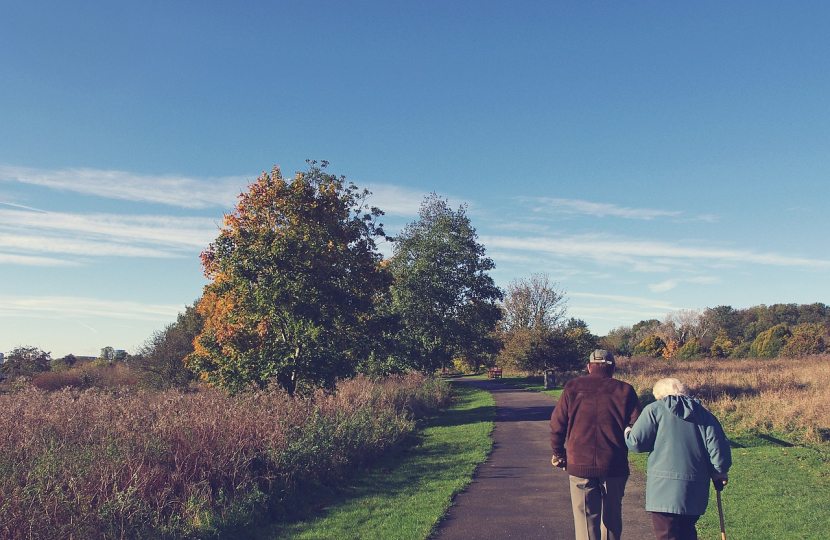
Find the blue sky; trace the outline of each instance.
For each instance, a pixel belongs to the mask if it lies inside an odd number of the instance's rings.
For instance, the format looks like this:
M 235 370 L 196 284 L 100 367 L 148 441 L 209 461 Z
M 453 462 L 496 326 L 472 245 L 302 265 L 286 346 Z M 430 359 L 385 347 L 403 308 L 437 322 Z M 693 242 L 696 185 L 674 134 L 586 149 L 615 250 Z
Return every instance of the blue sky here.
M 492 275 L 500 285 L 544 271 L 567 292 L 569 315 L 584 319 L 595 334 L 674 311 L 728 305 L 741 309 L 759 304 L 830 302 L 827 204 L 830 198 L 830 6 L 824 2 L 479 2 L 465 1 L 382 2 L 54 1 L 27 0 L 0 3 L 0 352 L 22 345 L 41 347 L 54 355 L 96 355 L 103 346 L 132 351 L 200 296 L 204 283 L 197 254 L 217 235 L 222 215 L 232 209 L 238 193 L 262 171 L 278 164 L 287 177 L 305 168 L 305 159 L 329 160 L 329 170 L 373 191 L 390 233 L 415 218 L 421 198 L 434 190 L 455 205 L 464 203 L 496 268 Z

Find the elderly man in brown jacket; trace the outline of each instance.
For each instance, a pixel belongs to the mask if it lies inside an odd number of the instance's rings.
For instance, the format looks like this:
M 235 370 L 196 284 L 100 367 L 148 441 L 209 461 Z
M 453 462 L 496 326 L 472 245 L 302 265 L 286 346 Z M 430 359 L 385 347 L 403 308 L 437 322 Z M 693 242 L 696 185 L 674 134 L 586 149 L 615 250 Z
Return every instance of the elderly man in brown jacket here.
M 566 470 L 570 476 L 570 489 L 574 518 L 576 540 L 620 540 L 622 528 L 622 499 L 629 474 L 628 451 L 624 437 L 624 429 L 634 424 L 642 409 L 635 390 L 631 385 L 613 378 L 615 363 L 613 356 L 605 350 L 596 350 L 589 356 L 588 375 L 572 380 L 566 384 L 550 420 L 550 440 L 553 453 L 552 464 Z

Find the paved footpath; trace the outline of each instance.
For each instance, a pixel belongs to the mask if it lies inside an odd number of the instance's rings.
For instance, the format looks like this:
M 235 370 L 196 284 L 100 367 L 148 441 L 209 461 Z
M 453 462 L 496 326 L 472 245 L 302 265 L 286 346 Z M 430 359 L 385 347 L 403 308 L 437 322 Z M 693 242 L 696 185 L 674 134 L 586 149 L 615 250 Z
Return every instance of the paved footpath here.
M 539 539 L 570 540 L 574 538 L 573 518 L 570 500 L 568 474 L 550 465 L 549 420 L 556 401 L 550 396 L 487 380 L 466 380 L 463 382 L 491 392 L 496 399 L 497 413 L 493 435 L 494 449 L 489 459 L 479 467 L 470 486 L 457 497 L 434 537 L 438 540 Z M 650 516 L 644 511 L 645 475 L 633 472 L 627 484 L 623 505 L 624 528 L 622 537 L 627 540 L 647 540 L 654 537 Z

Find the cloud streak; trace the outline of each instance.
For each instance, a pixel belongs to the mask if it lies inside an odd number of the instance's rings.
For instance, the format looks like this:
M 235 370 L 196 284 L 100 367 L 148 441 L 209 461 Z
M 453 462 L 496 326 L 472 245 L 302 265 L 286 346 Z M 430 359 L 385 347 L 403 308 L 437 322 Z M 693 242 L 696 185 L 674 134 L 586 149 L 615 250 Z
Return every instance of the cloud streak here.
M 196 247 L 204 247 L 218 235 L 218 227 L 215 220 L 206 218 L 112 214 L 80 214 L 53 212 L 10 210 L 0 209 L 0 229 L 23 231 L 41 230 L 47 232 L 88 236 L 132 242 L 146 242 L 187 248 Z
M 59 190 L 106 198 L 158 204 L 194 209 L 217 207 L 229 207 L 235 204 L 237 196 L 256 176 L 251 178 L 240 176 L 204 179 L 173 175 L 158 176 L 137 174 L 123 171 L 101 170 L 84 168 L 76 169 L 55 170 L 5 166 L 0 166 L 0 181 L 12 181 Z
M 78 262 L 38 256 L 45 253 L 87 257 L 113 257 L 171 258 L 192 255 L 207 246 L 219 234 L 215 221 L 208 218 L 102 214 L 77 214 L 41 211 L 36 209 L 22 210 L 0 209 L 0 263 L 35 266 L 74 266 Z
M 112 301 L 81 297 L 59 296 L 25 297 L 9 296 L 0 296 L 0 317 L 42 317 L 67 319 L 96 317 L 113 318 L 127 320 L 168 321 L 173 319 L 184 309 L 185 305 L 159 304 L 145 304 L 127 301 Z
M 538 213 L 545 212 L 554 212 L 577 215 L 586 215 L 600 218 L 613 217 L 632 220 L 649 221 L 662 218 L 670 218 L 674 221 L 716 221 L 716 217 L 709 215 L 704 215 L 693 217 L 685 217 L 682 211 L 659 209 L 625 207 L 612 204 L 575 199 L 551 198 L 546 197 L 536 198 L 522 197 L 517 200 L 533 204 L 533 211 Z
M 527 237 L 523 238 L 502 236 L 494 236 L 482 237 L 483 242 L 490 248 L 531 252 L 575 257 L 588 258 L 600 263 L 624 263 L 634 265 L 640 270 L 665 271 L 676 265 L 691 262 L 701 262 L 713 264 L 756 264 L 822 270 L 830 269 L 830 261 L 824 260 L 790 256 L 774 253 L 762 253 L 749 250 L 714 248 L 689 247 L 666 242 L 607 237 L 598 235 L 579 235 L 567 237 Z M 648 261 L 647 265 L 642 265 L 642 261 Z
M 651 291 L 657 293 L 666 292 L 675 288 L 682 283 L 689 283 L 704 284 L 708 285 L 720 283 L 721 279 L 716 277 L 704 276 L 697 276 L 699 277 L 679 278 L 675 278 L 664 281 L 660 283 L 652 284 L 648 286 Z

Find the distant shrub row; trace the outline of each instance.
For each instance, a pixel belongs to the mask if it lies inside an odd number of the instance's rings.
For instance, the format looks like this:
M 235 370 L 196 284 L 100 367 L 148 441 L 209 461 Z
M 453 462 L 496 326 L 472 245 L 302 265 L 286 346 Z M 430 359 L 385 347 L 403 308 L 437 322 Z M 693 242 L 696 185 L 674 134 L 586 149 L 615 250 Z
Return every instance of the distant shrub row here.
M 786 357 L 793 358 L 830 352 L 830 307 L 822 303 L 804 305 L 790 304 L 759 305 L 748 309 L 736 310 L 727 305 L 703 310 L 685 310 L 669 313 L 662 322 L 654 319 L 639 322 L 631 327 L 618 327 L 599 340 L 602 347 L 624 356 L 645 356 L 681 359 L 685 360 L 704 357 L 721 358 L 765 358 Z
M 48 393 L 34 387 L 0 397 L 0 425 L 15 427 L 0 430 L 0 538 L 207 538 L 226 527 L 246 524 L 270 512 L 277 514 L 299 486 L 338 479 L 347 469 L 361 465 L 414 430 L 414 418 L 448 404 L 448 386 L 442 380 L 411 374 L 373 382 L 363 376 L 339 384 L 335 392 L 318 391 L 309 397 L 292 397 L 282 390 L 272 389 L 231 396 L 219 391 L 141 393 L 127 389 L 113 392 L 66 390 Z

